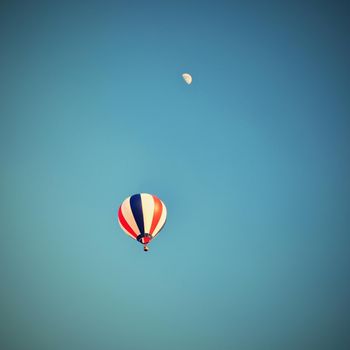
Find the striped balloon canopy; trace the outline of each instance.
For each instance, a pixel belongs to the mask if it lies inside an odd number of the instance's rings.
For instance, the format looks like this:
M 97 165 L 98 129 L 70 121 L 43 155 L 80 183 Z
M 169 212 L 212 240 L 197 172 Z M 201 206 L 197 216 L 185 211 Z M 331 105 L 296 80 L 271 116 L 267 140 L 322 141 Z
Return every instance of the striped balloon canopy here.
M 142 244 L 144 244 L 144 250 L 148 251 L 147 245 L 162 229 L 165 223 L 167 215 L 167 209 L 163 202 L 157 197 L 153 195 L 145 193 L 135 194 L 125 199 L 119 208 L 118 213 L 118 220 L 121 227 L 125 233 Z

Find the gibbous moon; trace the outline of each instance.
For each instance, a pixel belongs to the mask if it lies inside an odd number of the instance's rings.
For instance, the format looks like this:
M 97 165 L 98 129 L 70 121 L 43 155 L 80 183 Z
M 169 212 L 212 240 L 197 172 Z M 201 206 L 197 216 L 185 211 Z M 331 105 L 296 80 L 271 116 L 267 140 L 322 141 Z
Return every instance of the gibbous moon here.
M 192 76 L 190 74 L 186 73 L 185 73 L 183 74 L 182 75 L 182 76 L 185 82 L 189 85 L 192 83 Z

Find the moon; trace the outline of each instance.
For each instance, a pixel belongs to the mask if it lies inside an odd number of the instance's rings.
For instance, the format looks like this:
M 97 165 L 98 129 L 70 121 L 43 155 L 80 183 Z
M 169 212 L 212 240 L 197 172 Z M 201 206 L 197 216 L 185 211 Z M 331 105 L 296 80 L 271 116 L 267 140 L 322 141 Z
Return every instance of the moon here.
M 190 74 L 186 73 L 185 73 L 183 74 L 182 75 L 182 76 L 185 82 L 189 85 L 192 83 L 192 76 Z

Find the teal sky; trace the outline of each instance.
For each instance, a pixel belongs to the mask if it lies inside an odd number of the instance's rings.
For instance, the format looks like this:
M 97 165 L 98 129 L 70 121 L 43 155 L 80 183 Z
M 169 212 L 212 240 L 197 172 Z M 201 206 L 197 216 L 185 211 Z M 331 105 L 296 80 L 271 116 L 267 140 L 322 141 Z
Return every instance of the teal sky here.
M 120 350 L 283 350 L 344 350 L 350 348 L 349 220 L 350 216 L 350 75 L 349 8 L 344 1 L 249 1 L 73 1 L 50 2 L 2 1 L 0 7 L 0 277 L 0 348 L 8 350 Z M 168 222 L 147 253 L 118 227 L 116 213 L 121 201 L 138 191 L 159 195 L 168 208 Z M 193 85 L 187 86 L 181 79 L 183 71 L 193 74 Z

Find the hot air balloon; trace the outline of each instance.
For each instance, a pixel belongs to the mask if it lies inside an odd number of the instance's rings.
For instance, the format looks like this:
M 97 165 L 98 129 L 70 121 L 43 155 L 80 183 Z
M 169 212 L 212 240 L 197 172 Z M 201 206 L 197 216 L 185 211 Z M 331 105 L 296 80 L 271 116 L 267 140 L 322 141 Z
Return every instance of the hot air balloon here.
M 144 193 L 139 194 L 135 194 L 125 199 L 119 208 L 118 213 L 118 221 L 124 232 L 132 238 L 144 245 L 144 251 L 148 251 L 148 247 L 147 244 L 160 232 L 164 225 L 166 220 L 167 212 L 166 206 L 164 204 L 159 198 L 154 195 Z

